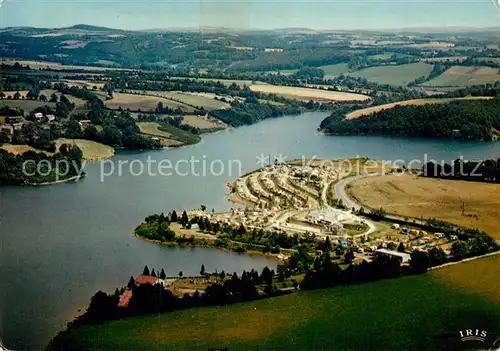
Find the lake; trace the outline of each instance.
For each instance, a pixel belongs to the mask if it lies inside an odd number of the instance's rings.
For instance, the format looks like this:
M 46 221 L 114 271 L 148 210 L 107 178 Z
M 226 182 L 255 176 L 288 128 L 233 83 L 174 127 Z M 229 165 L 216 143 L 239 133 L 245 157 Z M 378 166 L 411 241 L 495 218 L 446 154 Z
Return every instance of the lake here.
M 91 296 L 98 290 L 112 292 L 117 287 L 126 285 L 130 276 L 139 275 L 146 264 L 157 269 L 164 268 L 168 275 L 177 275 L 180 270 L 186 275 L 198 273 L 203 263 L 209 272 L 216 269 L 231 272 L 254 268 L 261 270 L 264 266 L 275 267 L 277 263 L 275 259 L 220 251 L 207 248 L 169 248 L 149 243 L 133 237 L 132 230 L 149 214 L 180 209 L 199 208 L 200 204 L 220 212 L 232 206 L 226 199 L 226 183 L 237 177 L 239 172 L 247 172 L 260 167 L 259 160 L 278 157 L 282 159 L 307 158 L 338 158 L 363 156 L 386 160 L 405 159 L 424 159 L 424 155 L 449 162 L 461 156 L 468 159 L 500 158 L 500 143 L 429 140 L 375 136 L 326 136 L 318 134 L 316 129 L 327 113 L 315 112 L 264 121 L 258 124 L 204 136 L 203 141 L 197 145 L 176 149 L 136 153 L 122 152 L 105 164 L 90 164 L 86 166 L 87 178 L 77 183 L 38 188 L 0 187 L 0 333 L 2 341 L 8 348 L 19 350 L 42 349 L 53 336 L 87 305 Z M 168 170 L 161 175 L 138 174 L 141 166 L 135 163 L 130 171 L 125 165 L 119 175 L 119 166 L 136 159 L 154 166 L 161 162 L 179 166 L 177 174 L 168 175 Z M 101 166 L 108 176 L 101 178 Z M 159 172 L 153 167 L 152 173 Z

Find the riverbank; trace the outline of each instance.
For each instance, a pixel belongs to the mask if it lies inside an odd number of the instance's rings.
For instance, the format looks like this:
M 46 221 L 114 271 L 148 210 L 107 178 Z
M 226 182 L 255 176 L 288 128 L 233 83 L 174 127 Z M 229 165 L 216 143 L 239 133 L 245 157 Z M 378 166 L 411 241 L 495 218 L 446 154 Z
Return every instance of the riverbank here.
M 29 183 L 25 185 L 31 186 L 38 187 L 54 185 L 67 183 L 79 181 L 78 180 L 83 178 L 86 176 L 75 176 L 73 177 L 56 181 L 52 182 L 34 183 Z

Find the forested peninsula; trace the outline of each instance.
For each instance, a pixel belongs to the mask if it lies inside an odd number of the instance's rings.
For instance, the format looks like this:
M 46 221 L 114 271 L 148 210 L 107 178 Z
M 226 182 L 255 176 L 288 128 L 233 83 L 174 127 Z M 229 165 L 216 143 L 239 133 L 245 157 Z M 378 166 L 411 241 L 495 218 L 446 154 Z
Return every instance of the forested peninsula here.
M 350 135 L 355 134 L 381 134 L 399 136 L 471 140 L 496 140 L 500 134 L 500 100 L 496 98 L 491 100 L 459 100 L 443 104 L 433 104 L 418 106 L 397 106 L 393 108 L 379 111 L 367 116 L 362 116 L 356 119 L 347 120 L 341 110 L 335 112 L 321 123 L 321 129 L 330 134 Z

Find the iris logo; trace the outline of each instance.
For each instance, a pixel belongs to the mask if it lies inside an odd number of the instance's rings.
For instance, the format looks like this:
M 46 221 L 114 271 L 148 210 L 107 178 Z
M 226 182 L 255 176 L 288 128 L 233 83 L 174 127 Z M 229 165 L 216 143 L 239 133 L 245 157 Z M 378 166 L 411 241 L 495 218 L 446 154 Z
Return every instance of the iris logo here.
M 484 342 L 487 336 L 487 331 L 483 330 L 475 329 L 476 330 L 471 329 L 468 329 L 459 331 L 460 337 L 462 342 L 471 341 L 475 341 Z

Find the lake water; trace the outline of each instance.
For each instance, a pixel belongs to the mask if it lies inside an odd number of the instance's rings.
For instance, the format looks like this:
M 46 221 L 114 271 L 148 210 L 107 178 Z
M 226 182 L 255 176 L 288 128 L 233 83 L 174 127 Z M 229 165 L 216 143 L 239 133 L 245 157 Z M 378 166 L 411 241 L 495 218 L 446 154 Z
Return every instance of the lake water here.
M 363 156 L 387 160 L 423 158 L 425 153 L 433 158 L 451 161 L 461 156 L 467 159 L 500 158 L 500 143 L 447 141 L 369 136 L 340 137 L 319 135 L 315 130 L 327 113 L 317 112 L 268 120 L 258 124 L 206 136 L 200 144 L 186 148 L 138 153 L 121 153 L 112 160 L 115 167 L 121 162 L 137 159 L 150 162 L 168 160 L 175 165 L 177 161 L 193 158 L 200 161 L 194 170 L 196 174 L 163 176 L 133 175 L 124 171 L 121 176 L 116 171 L 101 183 L 100 164 L 90 164 L 86 166 L 87 178 L 77 183 L 38 188 L 0 187 L 0 336 L 5 346 L 17 350 L 40 349 L 83 308 L 87 306 L 91 296 L 100 289 L 109 292 L 127 283 L 130 276 L 139 274 L 146 264 L 157 269 L 164 268 L 170 276 L 182 271 L 186 274 L 196 274 L 203 263 L 208 271 L 223 269 L 230 272 L 276 265 L 275 260 L 258 256 L 249 256 L 212 249 L 168 248 L 142 241 L 131 236 L 133 228 L 149 214 L 206 205 L 209 210 L 221 211 L 231 206 L 226 197 L 226 182 L 238 176 L 239 167 L 243 173 L 258 168 L 258 158 L 269 155 L 290 159 L 303 157 L 336 158 Z M 202 175 L 204 159 L 209 172 L 209 164 L 214 165 L 217 174 L 224 164 L 225 171 L 222 175 L 210 174 Z M 188 173 L 190 167 L 181 163 L 180 173 Z M 104 169 L 108 173 L 112 165 L 105 164 Z M 134 164 L 133 172 L 139 172 L 139 166 Z

